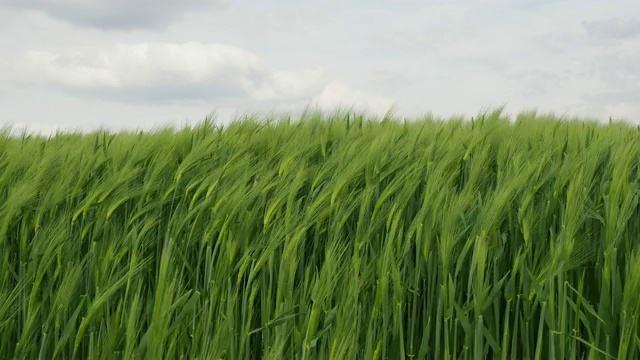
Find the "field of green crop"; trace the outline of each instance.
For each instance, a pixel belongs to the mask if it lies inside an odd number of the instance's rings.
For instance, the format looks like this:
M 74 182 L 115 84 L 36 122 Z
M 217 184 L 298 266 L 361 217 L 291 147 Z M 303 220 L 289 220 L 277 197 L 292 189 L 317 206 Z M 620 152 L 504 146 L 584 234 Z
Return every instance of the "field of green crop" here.
M 193 129 L 161 129 L 145 133 L 61 134 L 52 138 L 0 135 L 0 359 L 581 359 L 636 359 L 640 357 L 640 129 L 622 124 L 603 125 L 525 114 L 510 120 L 498 111 L 473 119 L 398 121 L 386 118 L 377 120 L 348 112 L 329 116 L 307 112 L 300 121 L 260 121 L 248 118 L 223 127 L 208 119 Z

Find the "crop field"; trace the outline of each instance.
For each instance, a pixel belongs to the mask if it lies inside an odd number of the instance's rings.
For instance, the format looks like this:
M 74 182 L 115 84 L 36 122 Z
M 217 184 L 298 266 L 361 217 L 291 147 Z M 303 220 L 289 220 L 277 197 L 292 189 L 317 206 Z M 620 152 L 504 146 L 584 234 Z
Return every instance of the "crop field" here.
M 0 359 L 593 359 L 640 359 L 640 129 L 620 123 L 600 124 L 525 113 L 511 119 L 498 110 L 472 119 L 375 119 L 352 113 L 307 113 L 299 119 L 267 121 L 248 117 L 222 127 L 209 118 L 194 128 L 162 128 L 150 132 L 63 134 L 50 137 L 0 135 Z

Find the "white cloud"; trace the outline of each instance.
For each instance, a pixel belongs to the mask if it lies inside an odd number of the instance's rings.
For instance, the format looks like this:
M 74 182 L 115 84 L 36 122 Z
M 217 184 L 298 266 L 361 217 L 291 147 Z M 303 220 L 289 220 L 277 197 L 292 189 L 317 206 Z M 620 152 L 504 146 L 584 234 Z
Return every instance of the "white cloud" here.
M 514 113 L 525 107 L 605 119 L 610 115 L 635 112 L 639 103 L 637 42 L 636 21 L 628 15 L 640 13 L 639 0 L 614 0 L 608 4 L 594 0 L 492 0 L 480 3 L 469 0 L 336 1 L 271 1 L 229 0 L 225 3 L 212 0 L 9 0 L 0 0 L 0 101 L 3 120 L 62 123 L 91 128 L 97 124 L 147 126 L 156 122 L 203 118 L 211 110 L 224 110 L 224 114 L 297 110 L 314 103 L 325 108 L 356 106 L 383 113 L 398 100 L 398 115 L 429 113 L 444 115 L 463 113 L 472 115 L 486 106 L 506 103 Z
M 612 118 L 626 120 L 632 123 L 640 125 L 640 103 L 620 102 L 616 102 L 611 104 L 604 106 L 605 110 Z
M 17 122 L 15 123 L 4 123 L 1 125 L 2 127 L 7 126 L 11 126 L 11 135 L 18 136 L 24 133 L 36 135 L 49 136 L 55 135 L 58 132 L 68 132 L 73 130 L 63 125 L 57 124 L 50 124 L 38 122 Z
M 320 68 L 304 69 L 297 71 L 282 71 L 271 68 L 255 54 L 237 47 L 219 44 L 205 44 L 197 42 L 189 42 L 181 44 L 161 43 L 119 44 L 105 49 L 83 49 L 59 54 L 43 51 L 30 51 L 13 63 L 12 79 L 17 84 L 54 88 L 59 87 L 78 95 L 107 97 L 121 101 L 150 101 L 174 99 L 186 100 L 213 99 L 223 97 L 246 97 L 260 101 L 288 100 L 309 97 L 321 90 L 326 81 L 326 72 Z
M 354 89 L 342 82 L 332 82 L 327 85 L 319 95 L 313 98 L 313 104 L 324 110 L 332 110 L 338 108 L 352 108 L 357 111 L 363 111 L 374 114 L 379 115 L 386 113 L 397 101 L 388 97 L 371 95 L 357 89 Z

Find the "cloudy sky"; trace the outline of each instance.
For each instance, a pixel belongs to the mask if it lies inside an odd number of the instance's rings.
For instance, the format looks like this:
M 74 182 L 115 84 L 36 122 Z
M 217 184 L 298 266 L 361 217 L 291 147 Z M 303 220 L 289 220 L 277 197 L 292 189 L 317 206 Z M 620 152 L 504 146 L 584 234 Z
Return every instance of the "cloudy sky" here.
M 415 117 L 429 112 L 444 116 L 473 114 L 505 104 L 508 113 L 531 109 L 563 115 L 607 119 L 611 116 L 640 124 L 640 0 L 395 0 L 258 0 L 0 0 L 0 122 L 47 132 L 57 129 L 148 129 L 165 124 L 193 124 L 214 111 L 221 122 L 248 112 L 271 113 L 296 112 L 309 105 L 332 111 L 341 106 L 383 115 L 393 104 L 399 116 Z

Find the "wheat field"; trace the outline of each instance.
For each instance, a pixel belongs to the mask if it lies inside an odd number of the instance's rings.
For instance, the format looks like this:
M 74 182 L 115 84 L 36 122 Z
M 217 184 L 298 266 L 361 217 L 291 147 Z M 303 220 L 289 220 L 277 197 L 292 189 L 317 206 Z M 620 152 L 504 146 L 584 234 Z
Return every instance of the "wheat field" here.
M 640 204 L 640 129 L 620 123 L 602 124 L 524 112 L 512 120 L 497 110 L 472 119 L 427 117 L 410 121 L 371 118 L 356 113 L 305 113 L 299 120 L 244 118 L 222 127 L 209 118 L 194 128 L 164 128 L 150 132 L 65 134 L 49 137 L 0 135 L 0 359 L 596 359 L 636 359 L 640 357 Z

